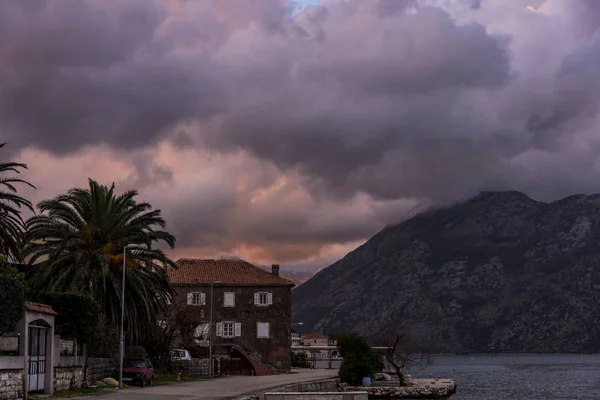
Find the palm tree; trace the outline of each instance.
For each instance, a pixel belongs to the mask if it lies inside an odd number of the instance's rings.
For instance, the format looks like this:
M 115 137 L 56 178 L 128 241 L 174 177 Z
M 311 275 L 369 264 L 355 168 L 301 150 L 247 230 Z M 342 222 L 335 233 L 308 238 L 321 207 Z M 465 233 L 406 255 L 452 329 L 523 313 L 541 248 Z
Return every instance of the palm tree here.
M 89 293 L 98 303 L 102 312 L 112 327 L 117 327 L 120 319 L 123 252 L 124 245 L 136 244 L 138 248 L 128 250 L 126 261 L 126 306 L 125 311 L 126 327 L 133 341 L 139 339 L 148 323 L 153 323 L 167 300 L 172 296 L 172 290 L 166 275 L 166 266 L 174 266 L 174 262 L 168 258 L 162 250 L 150 247 L 153 242 L 163 242 L 174 248 L 175 237 L 164 230 L 166 225 L 159 210 L 152 210 L 151 204 L 135 202 L 137 191 L 131 190 L 117 197 L 114 192 L 114 184 L 110 187 L 101 185 L 90 179 L 88 189 L 75 188 L 51 200 L 43 201 L 37 205 L 42 214 L 30 218 L 26 223 L 28 243 L 25 252 L 33 266 L 31 278 L 32 287 L 38 290 Z
M 14 176 L 4 177 L 5 174 L 10 172 L 19 174 L 21 169 L 27 169 L 27 165 L 22 163 L 10 162 L 5 163 L 0 163 L 0 254 L 8 257 L 20 262 L 23 260 L 24 228 L 24 222 L 21 215 L 22 208 L 27 208 L 33 212 L 34 210 L 30 201 L 18 195 L 17 192 L 16 184 L 24 184 L 34 188 L 34 186 L 27 182 Z M 7 143 L 1 143 L 0 148 L 4 147 Z

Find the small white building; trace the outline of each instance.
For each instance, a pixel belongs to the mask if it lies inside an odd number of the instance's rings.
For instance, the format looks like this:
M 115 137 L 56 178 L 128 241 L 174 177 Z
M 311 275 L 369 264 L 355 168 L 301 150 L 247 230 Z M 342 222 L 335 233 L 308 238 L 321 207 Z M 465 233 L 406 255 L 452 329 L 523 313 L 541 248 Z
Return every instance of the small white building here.
M 303 347 L 304 346 L 328 346 L 329 344 L 329 337 L 320 333 L 313 333 L 305 335 L 301 339 Z

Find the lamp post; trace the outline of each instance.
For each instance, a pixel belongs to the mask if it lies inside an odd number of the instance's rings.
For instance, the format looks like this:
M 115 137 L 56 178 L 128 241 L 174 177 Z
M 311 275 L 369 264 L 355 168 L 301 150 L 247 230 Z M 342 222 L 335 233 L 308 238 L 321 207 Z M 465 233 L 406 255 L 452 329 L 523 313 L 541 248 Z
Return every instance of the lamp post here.
M 213 333 L 213 322 L 212 324 L 213 316 L 213 294 L 214 284 L 221 284 L 221 281 L 215 281 L 211 283 L 210 302 L 210 311 L 209 334 L 209 378 L 213 378 L 213 366 L 212 353 Z
M 123 263 L 122 278 L 122 282 L 121 315 L 120 338 L 120 358 L 119 381 L 119 388 L 122 389 L 123 387 L 123 370 L 124 348 L 124 320 L 125 302 L 125 298 L 126 260 L 127 249 L 134 248 L 138 248 L 139 246 L 135 244 L 129 244 L 123 247 Z

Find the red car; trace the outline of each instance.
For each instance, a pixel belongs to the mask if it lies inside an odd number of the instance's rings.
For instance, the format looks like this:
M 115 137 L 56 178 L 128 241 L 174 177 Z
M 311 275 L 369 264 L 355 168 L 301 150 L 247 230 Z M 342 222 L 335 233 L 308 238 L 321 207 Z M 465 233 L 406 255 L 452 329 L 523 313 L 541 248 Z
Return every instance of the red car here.
M 131 358 L 123 360 L 123 384 L 138 384 L 143 387 L 146 385 L 151 385 L 155 376 L 153 367 L 151 361 L 148 359 L 138 359 Z M 119 380 L 119 368 L 115 372 L 115 379 Z

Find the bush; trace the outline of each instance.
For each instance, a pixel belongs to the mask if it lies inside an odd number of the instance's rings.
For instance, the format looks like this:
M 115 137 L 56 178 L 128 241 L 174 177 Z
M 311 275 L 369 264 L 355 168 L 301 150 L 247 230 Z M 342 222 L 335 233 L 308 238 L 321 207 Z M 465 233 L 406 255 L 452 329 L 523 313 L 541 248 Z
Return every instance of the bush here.
M 92 298 L 81 294 L 73 293 L 43 293 L 38 296 L 38 300 L 43 303 L 51 306 L 58 313 L 55 319 L 56 329 L 56 334 L 69 338 L 77 339 L 81 343 L 87 343 L 91 341 L 93 337 L 98 323 L 99 313 L 98 306 Z
M 338 340 L 338 344 L 340 351 L 340 356 L 345 358 L 346 354 L 353 353 L 357 355 L 365 356 L 369 356 L 373 351 L 371 347 L 367 344 L 363 338 L 357 335 L 342 335 Z
M 293 351 L 291 354 L 291 366 L 295 368 L 310 368 L 310 365 L 306 358 L 306 355 L 302 353 L 303 354 L 295 354 Z
M 17 322 L 24 316 L 24 291 L 18 280 L 10 276 L 0 275 L 0 334 L 7 333 L 13 331 Z
M 352 385 L 362 385 L 362 377 L 372 377 L 374 374 L 382 371 L 384 366 L 381 358 L 361 337 L 354 335 L 341 337 L 338 342 L 340 349 L 340 355 L 344 358 L 339 371 L 339 375 L 341 380 Z

